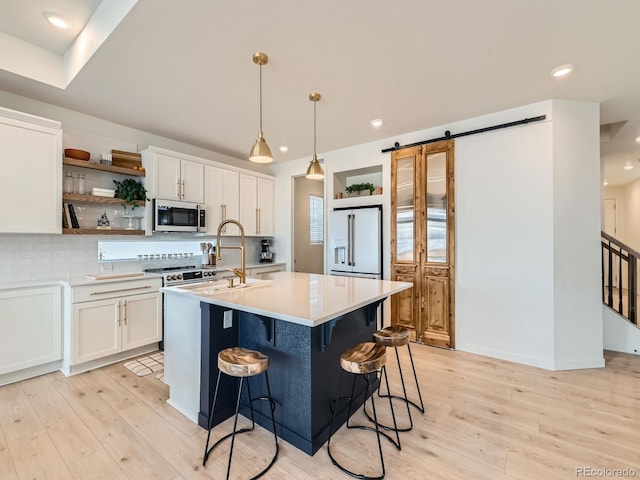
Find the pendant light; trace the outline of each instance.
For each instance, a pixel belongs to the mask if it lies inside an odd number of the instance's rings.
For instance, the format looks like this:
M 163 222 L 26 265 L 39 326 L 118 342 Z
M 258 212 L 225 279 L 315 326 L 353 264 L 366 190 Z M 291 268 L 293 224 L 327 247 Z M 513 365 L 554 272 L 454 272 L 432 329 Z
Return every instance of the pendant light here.
M 318 161 L 316 153 L 316 109 L 317 103 L 321 98 L 321 94 L 317 93 L 313 93 L 309 94 L 309 101 L 314 102 L 314 139 L 313 156 L 309 166 L 306 173 L 306 178 L 314 180 L 320 180 L 324 178 L 324 172 L 321 165 Z
M 260 93 L 259 97 L 260 103 L 260 127 L 257 139 L 249 154 L 249 160 L 256 163 L 269 163 L 273 161 L 273 158 L 271 150 L 264 138 L 262 128 L 262 66 L 268 64 L 268 56 L 264 53 L 258 52 L 253 54 L 253 62 L 259 66 L 260 70 L 259 82 L 260 86 Z

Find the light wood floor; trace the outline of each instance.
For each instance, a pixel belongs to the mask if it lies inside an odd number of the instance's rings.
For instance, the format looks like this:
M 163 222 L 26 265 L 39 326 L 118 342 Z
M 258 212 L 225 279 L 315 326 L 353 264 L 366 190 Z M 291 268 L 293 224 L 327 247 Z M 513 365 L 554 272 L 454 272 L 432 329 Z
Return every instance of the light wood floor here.
M 533 479 L 576 478 L 576 468 L 633 468 L 640 478 L 640 356 L 606 352 L 606 369 L 552 372 L 459 352 L 413 345 L 427 411 L 424 417 L 414 413 L 415 430 L 402 434 L 402 451 L 397 453 L 387 441 L 384 445 L 388 479 Z M 0 479 L 165 479 L 224 478 L 226 451 L 212 454 L 204 470 L 200 463 L 206 433 L 166 404 L 167 388 L 152 375 L 138 378 L 119 364 L 68 378 L 57 372 L 0 388 Z M 311 458 L 282 441 L 279 459 L 265 479 L 349 479 L 332 465 L 324 447 Z M 366 469 L 378 453 L 373 433 L 342 429 L 332 442 L 345 464 Z M 234 466 L 233 474 L 251 476 L 271 454 L 272 437 L 259 427 L 256 432 L 237 437 L 235 456 L 243 460 Z M 389 375 L 397 379 L 393 355 L 389 355 Z M 406 422 L 406 413 L 399 404 L 395 405 L 400 421 Z M 383 410 L 384 402 L 378 401 L 378 410 Z M 364 419 L 359 411 L 353 419 Z

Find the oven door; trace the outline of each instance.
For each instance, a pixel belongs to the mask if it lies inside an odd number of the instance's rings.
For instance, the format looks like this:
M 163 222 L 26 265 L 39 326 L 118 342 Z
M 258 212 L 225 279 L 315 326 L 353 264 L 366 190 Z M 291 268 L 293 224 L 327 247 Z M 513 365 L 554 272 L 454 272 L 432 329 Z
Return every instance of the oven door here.
M 154 231 L 167 232 L 194 232 L 199 231 L 201 227 L 204 227 L 204 210 L 197 204 L 154 199 L 153 203 L 154 221 Z

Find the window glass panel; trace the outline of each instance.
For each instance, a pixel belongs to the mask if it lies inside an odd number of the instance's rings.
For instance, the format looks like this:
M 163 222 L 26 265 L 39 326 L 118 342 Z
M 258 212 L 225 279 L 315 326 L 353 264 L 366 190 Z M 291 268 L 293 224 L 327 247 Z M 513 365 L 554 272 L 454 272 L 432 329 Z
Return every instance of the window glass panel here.
M 427 223 L 426 227 L 427 255 L 427 262 L 442 263 L 447 263 L 447 202 L 446 179 L 446 152 L 440 152 L 433 154 L 427 155 L 426 164 L 426 193 Z
M 409 158 L 400 159 L 396 162 L 397 170 L 397 186 L 396 237 L 396 257 L 398 261 L 414 261 L 414 226 L 415 222 L 414 215 L 414 157 L 407 157 Z
M 310 195 L 309 203 L 310 209 L 309 208 L 310 228 L 310 244 L 322 244 L 324 239 L 324 221 L 323 214 L 324 210 L 323 201 L 323 197 L 314 195 Z

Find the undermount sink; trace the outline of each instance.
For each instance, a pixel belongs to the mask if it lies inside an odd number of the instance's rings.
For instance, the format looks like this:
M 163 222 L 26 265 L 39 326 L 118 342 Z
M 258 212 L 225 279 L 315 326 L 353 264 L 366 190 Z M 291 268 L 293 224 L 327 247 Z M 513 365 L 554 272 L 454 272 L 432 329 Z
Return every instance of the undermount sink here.
M 236 283 L 238 279 L 234 277 L 234 283 L 233 287 L 229 287 L 229 282 L 225 279 L 224 279 L 181 286 L 177 287 L 183 289 L 199 294 L 212 294 L 225 292 L 235 290 L 247 289 L 267 285 L 272 284 L 272 280 L 266 280 L 251 278 L 246 278 L 246 283 Z

